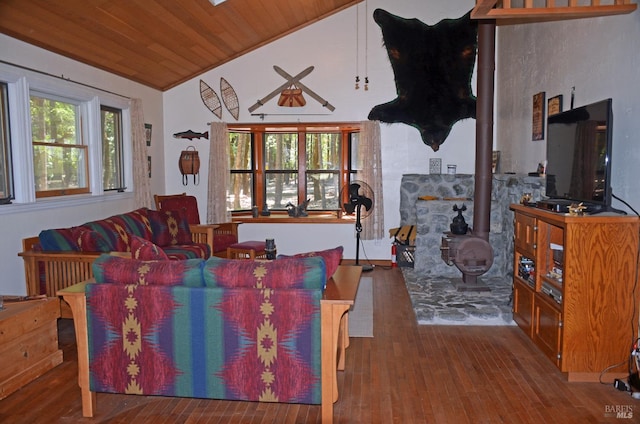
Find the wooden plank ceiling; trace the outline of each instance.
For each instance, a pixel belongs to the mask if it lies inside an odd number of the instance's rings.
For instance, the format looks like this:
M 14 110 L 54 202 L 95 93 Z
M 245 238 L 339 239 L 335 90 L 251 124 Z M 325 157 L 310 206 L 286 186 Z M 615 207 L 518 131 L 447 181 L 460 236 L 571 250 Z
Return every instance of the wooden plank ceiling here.
M 215 7 L 207 0 L 0 0 L 0 32 L 15 38 L 163 91 L 170 88 L 288 34 L 362 1 L 358 0 L 229 0 Z

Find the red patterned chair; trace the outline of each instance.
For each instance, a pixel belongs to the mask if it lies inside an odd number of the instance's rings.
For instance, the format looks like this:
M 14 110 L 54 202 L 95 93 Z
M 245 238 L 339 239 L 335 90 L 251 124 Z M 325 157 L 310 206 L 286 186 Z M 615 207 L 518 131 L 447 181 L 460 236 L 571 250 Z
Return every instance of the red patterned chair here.
M 174 195 L 154 195 L 156 209 L 168 211 L 175 210 L 184 210 L 186 214 L 189 224 L 201 224 L 197 201 L 196 197 L 182 193 Z M 230 223 L 212 224 L 217 226 L 213 231 L 214 237 L 211 246 L 213 256 L 226 258 L 227 254 L 227 247 L 228 247 L 238 242 L 238 223 Z

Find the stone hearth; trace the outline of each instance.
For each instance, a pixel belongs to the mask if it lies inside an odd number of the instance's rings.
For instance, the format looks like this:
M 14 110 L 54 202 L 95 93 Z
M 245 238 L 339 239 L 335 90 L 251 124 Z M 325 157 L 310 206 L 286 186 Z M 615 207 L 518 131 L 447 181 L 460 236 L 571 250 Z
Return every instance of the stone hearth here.
M 474 176 L 467 174 L 404 174 L 401 185 L 400 208 L 401 225 L 417 225 L 414 271 L 419 275 L 449 278 L 461 278 L 462 274 L 455 266 L 449 266 L 441 259 L 440 252 L 441 237 L 448 231 L 453 218 L 456 214 L 452 209 L 456 203 L 460 208 L 464 202 L 467 208 L 463 215 L 467 223 L 473 229 L 473 216 Z M 507 174 L 494 174 L 492 182 L 490 230 L 489 241 L 494 251 L 494 263 L 484 277 L 503 277 L 506 284 L 510 287 L 513 270 L 513 212 L 509 210 L 509 204 L 518 203 L 524 192 L 531 193 L 534 200 L 541 198 L 544 193 L 544 178 Z M 423 196 L 435 196 L 440 200 L 419 200 Z
M 481 280 L 491 290 L 478 292 L 468 291 L 457 291 L 456 284 L 461 278 L 440 277 L 429 275 L 420 275 L 414 269 L 402 268 L 403 274 L 408 292 L 410 296 L 417 323 L 423 325 L 515 325 L 512 316 L 512 308 L 511 285 L 508 277 L 486 277 Z

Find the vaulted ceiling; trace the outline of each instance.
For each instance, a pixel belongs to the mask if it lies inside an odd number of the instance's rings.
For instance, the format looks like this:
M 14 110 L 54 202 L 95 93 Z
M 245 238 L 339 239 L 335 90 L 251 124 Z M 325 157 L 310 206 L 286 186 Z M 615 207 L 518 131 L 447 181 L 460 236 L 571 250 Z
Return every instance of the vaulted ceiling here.
M 227 0 L 216 6 L 205 0 L 0 0 L 0 32 L 15 38 L 163 91 L 315 22 L 364 0 Z M 602 5 L 600 0 L 591 0 L 585 5 L 583 0 L 564 0 L 565 7 L 555 5 L 555 1 L 549 0 L 541 7 L 537 7 L 532 0 L 526 0 L 513 7 L 510 0 L 477 0 L 471 18 L 496 20 L 498 24 L 508 24 L 599 16 L 634 12 L 637 6 L 632 0 L 604 0 Z
M 362 1 L 358 0 L 228 0 L 216 6 L 205 0 L 0 0 L 0 32 L 15 38 L 163 91 L 304 27 Z

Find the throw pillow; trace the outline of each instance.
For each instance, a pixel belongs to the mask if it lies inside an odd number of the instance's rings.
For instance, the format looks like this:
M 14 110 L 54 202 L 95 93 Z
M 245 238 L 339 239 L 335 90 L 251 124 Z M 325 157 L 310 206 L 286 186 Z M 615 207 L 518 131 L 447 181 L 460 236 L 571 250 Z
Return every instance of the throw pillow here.
M 137 236 L 131 235 L 131 254 L 133 259 L 144 260 L 144 261 L 155 260 L 169 260 L 169 258 L 165 252 L 158 246 L 152 242 L 143 238 Z
M 144 261 L 103 254 L 93 262 L 92 269 L 96 283 L 130 284 L 171 286 L 180 285 L 191 287 L 203 287 L 202 272 L 203 259 L 193 259 L 178 261 Z
M 273 261 L 255 260 L 237 260 L 212 257 L 205 262 L 203 270 L 204 282 L 207 287 L 214 287 L 237 288 L 243 287 L 250 288 L 273 288 L 324 289 L 326 285 L 326 270 L 324 261 L 321 257 L 305 258 L 290 258 Z
M 290 256 L 283 255 L 279 255 L 277 259 L 292 257 L 311 257 L 318 256 L 322 257 L 325 261 L 326 269 L 326 280 L 330 279 L 335 272 L 341 261 L 343 254 L 343 246 L 339 246 L 335 248 L 298 254 Z
M 188 222 L 185 215 L 182 210 L 163 211 L 155 211 L 149 210 L 148 214 L 153 234 L 152 241 L 161 247 L 165 246 L 187 244 L 192 244 L 192 238 Z

